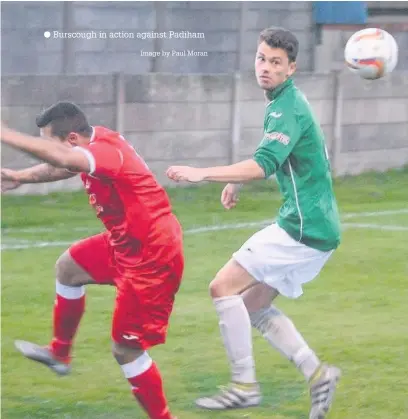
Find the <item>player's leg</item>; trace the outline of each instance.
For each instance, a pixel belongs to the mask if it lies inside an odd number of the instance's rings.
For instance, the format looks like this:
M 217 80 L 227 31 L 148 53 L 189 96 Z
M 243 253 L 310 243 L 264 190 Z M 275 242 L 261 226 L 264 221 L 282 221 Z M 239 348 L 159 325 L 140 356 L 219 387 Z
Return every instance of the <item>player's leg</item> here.
M 45 364 L 61 376 L 70 373 L 70 367 L 72 344 L 85 309 L 85 285 L 96 283 L 112 283 L 112 271 L 109 265 L 109 256 L 106 238 L 104 234 L 99 234 L 76 243 L 68 250 L 63 253 L 56 262 L 56 297 L 54 301 L 53 316 L 53 337 L 49 345 L 45 347 L 26 341 L 15 341 L 17 349 L 29 358 Z
M 259 284 L 244 293 L 243 298 L 250 316 L 252 326 L 257 329 L 274 348 L 295 365 L 308 381 L 318 369 L 321 364 L 319 359 L 300 334 L 291 320 L 275 306 L 271 305 L 273 301 L 279 294 L 277 290 L 265 284 Z
M 157 365 L 148 353 L 148 349 L 165 341 L 169 319 L 172 311 L 175 295 L 179 287 L 183 269 L 181 262 L 178 269 L 174 270 L 160 269 L 153 269 L 148 273 L 138 273 L 132 278 L 118 280 L 116 301 L 112 327 L 113 353 L 131 387 L 133 395 L 147 413 L 150 419 L 172 419 L 164 390 L 163 381 Z
M 56 264 L 56 298 L 53 315 L 53 338 L 50 346 L 52 351 L 57 357 L 70 360 L 73 341 L 85 308 L 85 284 L 113 284 L 114 271 L 109 265 L 110 257 L 107 233 L 102 233 L 90 237 L 76 243 L 60 256 Z
M 245 259 L 245 246 L 237 253 L 236 257 L 248 265 L 253 273 L 262 283 L 244 293 L 244 300 L 250 313 L 251 322 L 265 337 L 269 343 L 295 364 L 309 382 L 312 405 L 310 413 L 310 419 L 323 419 L 329 410 L 340 373 L 340 369 L 322 363 L 297 330 L 292 321 L 270 303 L 280 294 L 289 298 L 298 298 L 302 293 L 302 285 L 315 279 L 331 255 L 331 252 L 320 252 L 295 241 L 276 225 L 267 228 L 256 241 L 251 242 L 251 250 L 258 255 L 258 260 L 266 257 L 263 271 L 252 267 L 250 262 Z
M 309 383 L 310 390 L 311 404 L 310 419 L 324 419 L 332 403 L 333 397 L 337 383 L 340 377 L 340 371 L 337 367 L 327 365 L 321 362 L 314 352 L 308 345 L 291 320 L 283 313 L 273 305 L 265 306 L 261 304 L 257 305 L 257 301 L 266 303 L 265 298 L 268 292 L 267 287 L 263 283 L 247 292 L 244 298 L 250 312 L 251 323 L 266 339 L 270 344 L 295 365 Z M 271 292 L 277 294 L 276 289 Z
M 256 381 L 254 360 L 253 356 L 251 326 L 249 315 L 242 298 L 241 293 L 255 285 L 257 281 L 238 263 L 232 258 L 218 273 L 210 285 L 210 292 L 219 320 L 219 326 L 230 365 L 232 381 L 230 385 L 213 396 L 201 398 L 195 401 L 198 407 L 216 410 L 254 406 L 260 403 L 261 397 L 259 387 Z
M 145 411 L 150 419 L 171 419 L 172 417 L 164 391 L 162 378 L 156 363 L 152 359 L 147 351 L 141 348 L 137 349 L 133 348 L 127 344 L 121 344 L 114 342 L 112 348 L 113 355 L 121 367 L 124 375 L 131 387 L 132 392 L 134 396 Z

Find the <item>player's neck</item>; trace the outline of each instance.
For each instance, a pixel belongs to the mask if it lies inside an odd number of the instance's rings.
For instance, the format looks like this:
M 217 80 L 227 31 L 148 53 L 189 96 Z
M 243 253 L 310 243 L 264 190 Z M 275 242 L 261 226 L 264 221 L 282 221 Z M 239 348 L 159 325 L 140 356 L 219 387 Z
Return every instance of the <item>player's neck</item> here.
M 277 86 L 273 89 L 269 90 L 265 90 L 265 96 L 268 101 L 273 101 L 278 96 L 288 87 L 292 85 L 293 85 L 293 81 L 291 77 L 289 77 L 282 83 Z
M 90 143 L 91 139 L 91 137 L 87 137 L 81 136 L 79 137 L 78 138 L 77 143 L 76 145 L 80 147 L 82 146 L 86 146 Z

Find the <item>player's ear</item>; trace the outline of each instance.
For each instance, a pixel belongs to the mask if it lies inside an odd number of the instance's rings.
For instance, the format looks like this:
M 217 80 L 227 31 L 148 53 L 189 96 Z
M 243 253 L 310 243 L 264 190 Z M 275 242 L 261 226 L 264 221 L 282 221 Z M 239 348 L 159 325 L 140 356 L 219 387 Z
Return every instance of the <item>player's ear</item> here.
M 296 69 L 296 62 L 294 61 L 289 63 L 288 72 L 288 77 L 292 76 L 295 73 Z
M 72 133 L 69 133 L 65 140 L 66 141 L 73 146 L 77 146 L 78 144 L 78 134 L 74 132 L 70 132 Z

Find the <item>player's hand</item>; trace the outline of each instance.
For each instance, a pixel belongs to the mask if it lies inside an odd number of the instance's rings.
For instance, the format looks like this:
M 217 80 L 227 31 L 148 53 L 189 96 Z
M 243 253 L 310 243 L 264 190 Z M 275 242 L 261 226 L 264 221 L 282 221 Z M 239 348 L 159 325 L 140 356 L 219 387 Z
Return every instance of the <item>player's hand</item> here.
M 238 195 L 240 187 L 239 185 L 235 184 L 227 184 L 223 190 L 221 196 L 221 202 L 225 209 L 230 209 L 234 208 L 239 200 Z
M 1 169 L 1 193 L 18 188 L 21 184 L 19 180 L 18 181 L 18 176 L 17 171 L 9 169 Z
M 186 166 L 170 166 L 166 172 L 167 177 L 176 182 L 185 181 L 192 183 L 196 183 L 200 182 L 204 180 L 204 173 L 203 169 Z

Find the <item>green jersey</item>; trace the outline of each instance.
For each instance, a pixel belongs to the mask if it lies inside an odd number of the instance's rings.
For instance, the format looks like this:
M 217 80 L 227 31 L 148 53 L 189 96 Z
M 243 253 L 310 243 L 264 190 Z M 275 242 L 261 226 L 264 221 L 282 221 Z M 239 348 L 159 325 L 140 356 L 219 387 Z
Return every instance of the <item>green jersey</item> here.
M 254 160 L 263 168 L 267 179 L 275 173 L 279 188 L 284 198 L 284 202 L 279 211 L 277 222 L 293 239 L 313 248 L 323 251 L 327 251 L 337 248 L 340 242 L 340 225 L 339 214 L 332 184 L 331 169 L 323 133 L 305 96 L 293 83 L 291 78 L 273 90 L 269 92 L 267 96 L 270 101 L 266 107 L 264 122 L 264 136 L 254 155 Z

